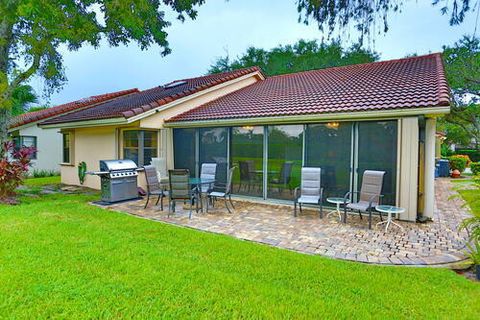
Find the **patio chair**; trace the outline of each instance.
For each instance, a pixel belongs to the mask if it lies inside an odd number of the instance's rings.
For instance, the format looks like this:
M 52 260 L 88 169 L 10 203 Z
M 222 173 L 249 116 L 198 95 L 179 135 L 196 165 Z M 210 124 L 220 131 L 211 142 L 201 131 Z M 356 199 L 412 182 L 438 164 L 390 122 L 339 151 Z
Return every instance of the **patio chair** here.
M 231 199 L 231 195 L 232 185 L 233 174 L 236 168 L 237 167 L 232 167 L 229 171 L 227 176 L 227 180 L 226 184 L 216 183 L 212 189 L 212 191 L 208 193 L 208 197 L 211 202 L 213 207 L 217 198 L 223 198 L 225 202 L 225 206 L 230 214 L 232 212 L 231 211 L 228 205 L 229 202 L 232 207 L 232 209 L 235 209 Z M 208 211 L 208 202 L 210 201 L 207 201 L 207 213 Z M 228 197 L 228 202 L 227 200 Z
M 201 167 L 201 171 L 200 176 L 201 179 L 210 179 L 215 180 L 216 176 L 217 164 L 215 163 L 203 163 Z M 211 190 L 211 186 L 209 185 L 202 185 L 200 190 L 202 193 L 206 193 Z
M 143 167 L 146 180 L 147 188 L 146 192 L 147 194 L 147 200 L 143 209 L 147 208 L 150 198 L 150 196 L 158 196 L 155 206 L 156 204 L 157 206 L 160 200 L 161 205 L 161 209 L 163 212 L 163 199 L 169 192 L 165 191 L 159 181 L 157 173 L 156 167 L 152 165 L 148 165 Z
M 272 178 L 269 182 L 271 187 L 275 187 L 275 185 L 278 189 L 278 193 L 281 194 L 283 190 L 287 189 L 287 186 L 290 191 L 292 190 L 290 186 L 291 178 L 291 174 L 293 165 L 293 161 L 288 161 L 283 163 L 279 174 L 276 178 Z
M 188 201 L 190 205 L 189 218 L 191 218 L 192 212 L 192 206 L 197 194 L 196 190 L 191 190 L 189 182 L 190 174 L 188 169 L 175 169 L 173 170 L 169 170 L 169 184 L 170 188 L 169 193 L 169 203 L 168 218 L 170 215 L 171 210 L 175 212 L 176 201 L 180 200 L 184 202 Z M 197 204 L 197 212 L 198 210 L 198 201 Z
M 381 194 L 383 183 L 383 178 L 385 174 L 385 171 L 364 170 L 362 182 L 360 191 L 346 192 L 344 199 L 344 209 L 343 222 L 346 223 L 347 215 L 347 209 L 358 212 L 362 220 L 362 212 L 368 213 L 369 217 L 369 229 L 371 229 L 372 217 L 372 211 L 377 205 L 381 204 L 381 198 L 384 196 Z M 358 194 L 358 201 L 347 203 L 354 194 Z M 383 220 L 381 214 L 379 219 Z
M 300 188 L 295 188 L 294 193 L 294 216 L 297 217 L 297 203 L 302 213 L 302 204 L 313 204 L 319 206 L 319 210 L 320 218 L 323 218 L 323 210 L 322 205 L 323 189 L 321 186 L 321 168 L 315 167 L 302 167 L 301 172 L 301 184 Z
M 239 161 L 240 173 L 240 180 L 239 184 L 238 191 L 240 191 L 243 185 L 245 189 L 245 191 L 249 192 L 251 188 L 253 180 L 254 180 L 255 176 L 255 164 L 253 160 L 247 160 L 245 161 Z

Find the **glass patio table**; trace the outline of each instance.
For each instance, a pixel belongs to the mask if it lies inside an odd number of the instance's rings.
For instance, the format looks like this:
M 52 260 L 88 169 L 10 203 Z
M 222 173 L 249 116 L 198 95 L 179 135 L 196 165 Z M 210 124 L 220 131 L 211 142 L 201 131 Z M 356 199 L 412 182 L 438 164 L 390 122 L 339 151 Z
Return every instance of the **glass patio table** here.
M 327 214 L 327 217 L 334 213 L 338 214 L 340 221 L 342 217 L 340 210 L 340 205 L 342 204 L 346 204 L 350 203 L 350 200 L 348 199 L 344 200 L 346 199 L 339 197 L 329 197 L 325 200 L 328 202 L 334 204 L 336 204 L 336 209 L 331 211 Z
M 198 195 L 199 197 L 198 201 L 202 202 L 201 203 L 201 208 L 203 213 L 204 209 L 204 203 L 205 205 L 207 204 L 203 202 L 204 200 L 202 197 L 201 187 L 204 185 L 208 185 L 210 186 L 214 184 L 215 183 L 215 179 L 207 178 L 201 178 L 191 177 L 193 178 L 189 178 L 189 185 L 193 186 L 195 187 L 195 191 Z
M 388 215 L 387 219 L 388 220 L 377 223 L 377 226 L 382 224 L 384 223 L 386 224 L 385 231 L 386 232 L 387 232 L 389 225 L 392 224 L 398 227 L 402 230 L 404 230 L 402 226 L 394 222 L 392 218 L 392 214 L 399 214 L 405 212 L 404 208 L 388 205 L 377 205 L 375 208 L 377 212 L 383 213 L 387 213 Z

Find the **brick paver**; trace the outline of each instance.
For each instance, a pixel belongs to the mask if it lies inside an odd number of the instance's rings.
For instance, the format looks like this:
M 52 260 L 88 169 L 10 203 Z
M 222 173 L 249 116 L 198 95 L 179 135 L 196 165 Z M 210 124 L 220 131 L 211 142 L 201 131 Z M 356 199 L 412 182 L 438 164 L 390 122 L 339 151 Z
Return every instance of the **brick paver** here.
M 350 216 L 346 225 L 341 223 L 335 215 L 320 220 L 316 211 L 306 210 L 297 217 L 293 217 L 293 210 L 291 206 L 248 202 L 238 200 L 234 202 L 236 208 L 234 213 L 229 214 L 220 200 L 216 208 L 206 213 L 194 213 L 192 219 L 188 220 L 188 211 L 178 210 L 168 218 L 166 209 L 162 211 L 152 206 L 143 210 L 144 200 L 112 205 L 108 208 L 121 211 L 146 218 L 211 232 L 225 234 L 239 238 L 310 254 L 316 254 L 340 259 L 379 264 L 408 265 L 434 265 L 452 263 L 465 259 L 463 252 L 467 233 L 458 231 L 458 226 L 462 219 L 469 216 L 469 212 L 448 179 L 436 179 L 436 202 L 435 215 L 432 222 L 424 223 L 398 222 L 403 226 L 404 230 L 391 226 L 387 232 L 381 227 L 369 230 L 367 217 L 362 220 L 357 216 Z M 375 217 L 373 225 L 380 219 Z

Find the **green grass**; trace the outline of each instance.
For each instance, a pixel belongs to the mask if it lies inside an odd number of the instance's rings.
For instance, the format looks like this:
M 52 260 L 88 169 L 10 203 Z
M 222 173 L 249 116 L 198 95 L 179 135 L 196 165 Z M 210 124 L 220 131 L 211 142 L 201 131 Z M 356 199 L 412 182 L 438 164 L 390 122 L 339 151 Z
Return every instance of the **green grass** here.
M 51 194 L 40 198 L 24 197 L 20 206 L 0 206 L 0 317 L 21 318 L 226 318 L 416 318 L 428 319 L 449 318 L 477 319 L 480 315 L 480 286 L 446 269 L 371 266 L 300 254 L 253 243 L 137 218 L 87 205 L 97 196 Z
M 51 177 L 33 178 L 29 178 L 25 180 L 25 186 L 33 186 L 50 185 L 59 184 L 60 182 L 60 176 L 49 176 Z

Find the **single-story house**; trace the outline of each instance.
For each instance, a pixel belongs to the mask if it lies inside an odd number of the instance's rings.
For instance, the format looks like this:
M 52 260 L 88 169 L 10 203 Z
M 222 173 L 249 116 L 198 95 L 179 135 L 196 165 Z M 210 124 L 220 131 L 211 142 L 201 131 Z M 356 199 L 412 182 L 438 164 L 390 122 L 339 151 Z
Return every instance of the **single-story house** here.
M 37 125 L 42 121 L 65 114 L 94 106 L 99 103 L 107 101 L 139 91 L 136 89 L 131 89 L 93 96 L 42 110 L 32 112 L 28 112 L 15 117 L 10 121 L 9 130 L 9 134 L 17 146 L 33 146 L 38 150 L 32 157 L 31 165 L 31 170 L 40 170 L 60 172 L 60 165 L 63 161 L 62 156 L 62 136 L 56 128 L 41 128 Z
M 99 159 L 131 158 L 140 166 L 148 164 L 152 157 L 164 158 L 167 168 L 188 168 L 193 176 L 199 175 L 201 163 L 214 162 L 218 164 L 217 180 L 225 179 L 227 167 L 236 166 L 233 192 L 239 196 L 252 197 L 269 201 L 292 200 L 292 189 L 298 185 L 300 168 L 304 166 L 318 166 L 322 168 L 322 183 L 326 196 L 342 196 L 348 191 L 359 189 L 364 169 L 381 170 L 386 172 L 383 185 L 384 203 L 395 204 L 407 209 L 400 219 L 415 221 L 418 215 L 432 217 L 434 208 L 434 183 L 436 118 L 450 111 L 450 91 L 446 81 L 441 54 L 431 54 L 401 59 L 317 70 L 267 77 L 256 67 L 195 78 L 179 80 L 42 122 L 42 128 L 60 128 L 68 143 L 62 147 L 68 154 L 69 161 L 61 164 L 62 182 L 70 184 L 78 184 L 75 164 L 84 160 L 90 170 L 98 170 Z M 87 187 L 100 188 L 99 177 L 89 176 L 86 182 Z

